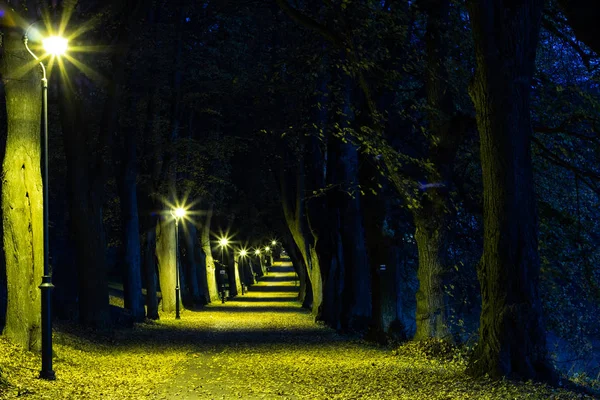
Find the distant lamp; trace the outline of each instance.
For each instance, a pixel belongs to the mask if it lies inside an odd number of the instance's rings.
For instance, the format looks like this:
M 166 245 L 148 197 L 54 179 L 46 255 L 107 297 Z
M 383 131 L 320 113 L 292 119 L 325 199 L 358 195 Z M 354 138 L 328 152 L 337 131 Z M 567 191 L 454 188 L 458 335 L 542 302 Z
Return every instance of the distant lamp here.
M 261 253 L 260 249 L 256 249 L 254 253 L 256 256 L 257 254 L 257 256 L 261 254 Z
M 171 214 L 175 219 L 175 232 L 176 236 L 175 251 L 175 257 L 176 285 L 175 289 L 176 307 L 176 314 L 175 318 L 180 320 L 180 289 L 179 266 L 179 234 L 178 221 L 186 215 L 186 209 L 179 207 L 171 210 Z
M 242 295 L 244 295 L 246 290 L 246 283 L 244 265 L 244 258 L 245 258 L 247 254 L 247 250 L 243 249 L 239 250 L 240 260 L 239 267 L 240 271 Z
M 68 39 L 58 36 L 51 36 L 42 40 L 43 47 L 46 52 L 51 55 L 55 56 L 59 56 L 65 54 L 68 46 Z
M 269 252 L 270 251 L 270 247 L 268 246 L 266 246 L 265 249 L 266 252 Z
M 219 245 L 222 247 L 224 247 L 228 245 L 229 241 L 227 238 L 223 238 L 219 239 Z
M 270 243 L 274 246 L 278 245 L 277 244 L 276 240 L 274 240 Z

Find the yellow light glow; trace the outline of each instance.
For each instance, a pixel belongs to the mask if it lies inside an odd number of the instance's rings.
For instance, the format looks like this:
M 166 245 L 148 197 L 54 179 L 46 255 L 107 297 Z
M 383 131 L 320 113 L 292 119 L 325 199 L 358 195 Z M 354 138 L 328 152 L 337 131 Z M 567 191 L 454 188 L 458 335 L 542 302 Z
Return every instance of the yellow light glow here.
M 186 214 L 186 210 L 180 207 L 174 210 L 174 214 L 176 218 L 181 218 L 185 216 Z
M 46 38 L 42 41 L 44 49 L 47 53 L 55 56 L 59 56 L 65 54 L 68 46 L 68 39 L 58 36 L 51 36 Z
M 229 241 L 227 238 L 223 238 L 219 239 L 219 245 L 222 247 L 224 247 L 228 245 Z
M 239 256 L 245 257 L 247 255 L 247 251 L 245 249 L 241 249 L 239 254 L 241 255 Z
M 268 251 L 266 252 L 270 251 L 270 247 L 268 246 L 266 246 L 265 249 L 265 251 Z
M 256 249 L 254 253 L 256 255 L 260 255 L 261 252 L 260 249 Z
M 276 246 L 277 243 L 274 239 L 271 244 L 274 246 Z

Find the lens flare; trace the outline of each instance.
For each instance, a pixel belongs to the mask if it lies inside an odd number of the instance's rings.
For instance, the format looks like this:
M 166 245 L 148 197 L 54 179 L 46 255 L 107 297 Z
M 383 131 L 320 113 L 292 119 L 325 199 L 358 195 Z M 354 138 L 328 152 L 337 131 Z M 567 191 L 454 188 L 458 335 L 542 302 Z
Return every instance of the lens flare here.
M 58 36 L 49 36 L 51 37 L 43 38 L 42 43 L 44 48 L 47 53 L 54 56 L 59 56 L 65 54 L 68 46 L 68 39 Z

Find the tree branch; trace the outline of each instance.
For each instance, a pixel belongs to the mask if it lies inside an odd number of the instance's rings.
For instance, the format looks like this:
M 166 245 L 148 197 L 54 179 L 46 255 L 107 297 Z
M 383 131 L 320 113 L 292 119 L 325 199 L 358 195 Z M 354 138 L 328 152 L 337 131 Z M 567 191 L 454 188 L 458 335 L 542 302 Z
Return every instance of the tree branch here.
M 344 49 L 345 41 L 343 37 L 330 30 L 324 25 L 318 22 L 295 9 L 288 4 L 287 0 L 275 0 L 275 1 L 283 12 L 287 14 L 292 20 L 303 26 L 320 34 L 324 38 L 333 44 L 336 48 Z

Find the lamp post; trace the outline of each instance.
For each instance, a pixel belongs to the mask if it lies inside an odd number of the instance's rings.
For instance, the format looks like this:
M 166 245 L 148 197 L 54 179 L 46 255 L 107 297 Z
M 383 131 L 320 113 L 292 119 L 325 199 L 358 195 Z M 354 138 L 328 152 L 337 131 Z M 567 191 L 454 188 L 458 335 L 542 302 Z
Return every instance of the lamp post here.
M 247 252 L 244 248 L 239 251 L 240 259 L 241 281 L 242 295 L 246 294 L 245 293 L 245 276 L 244 265 L 243 263 L 245 258 L 247 254 Z
M 272 263 L 271 248 L 268 246 L 266 246 L 265 249 L 265 253 L 269 258 L 266 270 L 267 270 L 267 273 L 271 271 L 270 270 L 272 267 Z
M 223 238 L 219 239 L 219 245 L 221 249 L 221 265 L 223 269 L 219 274 L 224 276 L 220 276 L 221 282 L 221 297 L 222 303 L 225 303 L 225 281 L 224 283 L 225 275 L 225 270 L 223 254 L 224 254 L 224 248 L 228 246 L 229 240 L 226 238 Z
M 175 256 L 176 285 L 175 289 L 176 299 L 176 314 L 175 318 L 180 320 L 180 289 L 179 266 L 179 232 L 178 225 L 179 219 L 183 218 L 186 214 L 185 209 L 179 207 L 171 211 L 171 213 L 175 219 L 175 228 L 176 226 L 175 235 L 176 239 Z
M 258 261 L 258 266 L 261 272 L 261 276 L 263 271 L 261 259 L 260 257 L 261 251 L 258 247 L 254 252 L 254 254 L 256 258 Z M 256 277 L 257 274 L 256 269 L 253 269 L 254 276 Z
M 52 339 L 51 294 L 53 287 L 49 261 L 49 210 L 48 147 L 48 111 L 47 96 L 48 86 L 45 67 L 41 60 L 32 52 L 28 45 L 29 38 L 28 35 L 29 31 L 36 22 L 33 22 L 27 29 L 23 37 L 23 42 L 27 50 L 39 64 L 42 70 L 42 106 L 43 128 L 43 158 L 44 162 L 43 175 L 43 238 L 44 258 L 42 282 L 39 287 L 41 291 L 41 325 L 42 347 L 42 366 L 39 376 L 41 379 L 52 380 L 56 379 L 55 373 L 52 368 Z M 68 40 L 57 36 L 51 36 L 42 41 L 46 53 L 55 56 L 59 56 L 65 53 L 67 49 Z
M 223 249 L 227 246 L 229 242 L 227 238 L 221 238 L 219 241 L 219 245 L 221 248 L 221 263 L 223 264 L 224 261 L 223 256 Z

